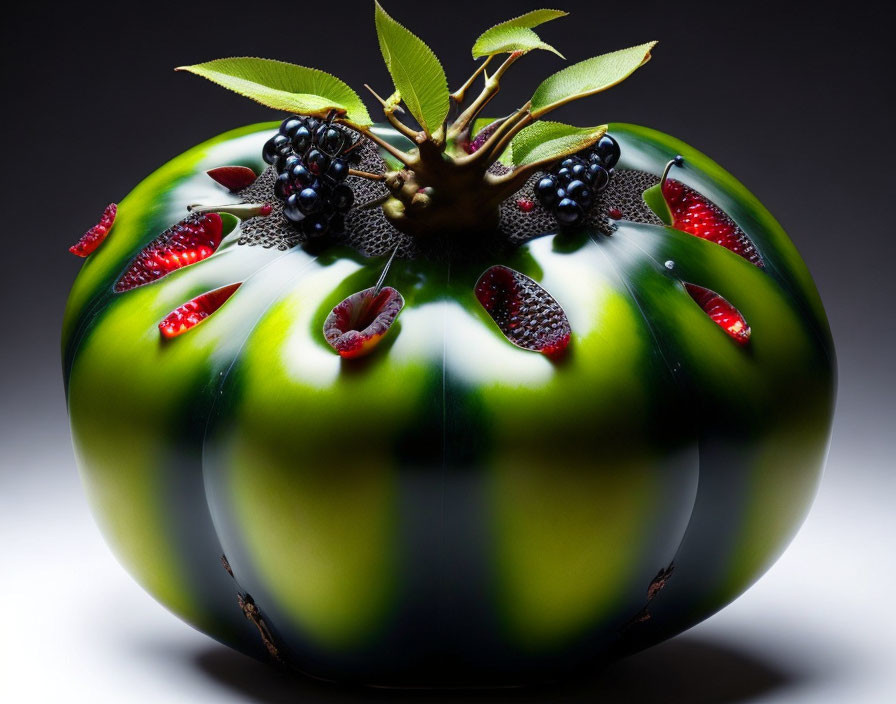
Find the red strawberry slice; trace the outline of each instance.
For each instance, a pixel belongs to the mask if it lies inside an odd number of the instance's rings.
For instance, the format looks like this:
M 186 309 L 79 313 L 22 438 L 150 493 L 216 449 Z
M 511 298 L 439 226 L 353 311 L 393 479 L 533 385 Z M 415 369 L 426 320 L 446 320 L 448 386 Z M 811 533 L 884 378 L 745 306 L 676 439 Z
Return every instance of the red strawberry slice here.
M 662 192 L 673 218 L 673 227 L 706 240 L 714 242 L 739 255 L 759 267 L 763 267 L 763 260 L 745 232 L 726 214 L 716 205 L 697 192 L 681 183 L 672 179 L 666 179 L 663 185 Z
M 79 257 L 86 257 L 96 250 L 104 241 L 112 227 L 117 213 L 117 204 L 111 203 L 105 209 L 98 223 L 92 227 L 80 238 L 78 242 L 69 248 L 69 251 Z
M 751 329 L 744 317 L 733 305 L 720 295 L 709 289 L 685 282 L 685 288 L 693 299 L 710 318 L 740 345 L 745 345 L 749 342 L 751 335 Z
M 204 213 L 190 216 L 166 230 L 143 249 L 132 262 L 116 283 L 114 287 L 115 292 L 123 292 L 152 282 L 180 268 L 194 264 L 210 256 L 216 251 L 222 240 L 222 219 L 217 213 Z
M 220 184 L 231 191 L 239 191 L 251 185 L 256 181 L 257 177 L 254 171 L 248 167 L 240 166 L 223 166 L 206 171 L 207 175 Z
M 236 283 L 200 295 L 180 306 L 167 315 L 159 324 L 160 333 L 166 338 L 170 339 L 180 335 L 197 325 L 217 311 L 233 294 L 242 284 Z
M 482 274 L 475 287 L 475 295 L 509 341 L 518 347 L 552 356 L 560 354 L 569 345 L 571 330 L 568 319 L 562 308 L 548 292 L 532 279 L 519 272 L 504 266 L 493 266 Z
M 384 287 L 378 291 L 373 287 L 353 294 L 345 299 L 334 308 L 326 319 L 323 330 L 326 341 L 344 358 L 353 358 L 369 354 L 388 332 L 404 305 L 404 299 L 398 291 L 390 287 Z

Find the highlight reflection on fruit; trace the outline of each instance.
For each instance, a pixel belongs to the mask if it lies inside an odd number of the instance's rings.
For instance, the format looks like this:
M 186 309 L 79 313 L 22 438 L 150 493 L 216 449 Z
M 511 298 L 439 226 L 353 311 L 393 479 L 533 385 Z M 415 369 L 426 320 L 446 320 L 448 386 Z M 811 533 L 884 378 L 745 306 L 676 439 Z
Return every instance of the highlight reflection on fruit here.
M 480 117 L 508 69 L 532 49 L 548 49 L 532 29 L 565 13 L 537 10 L 486 31 L 473 46 L 479 68 L 452 94 L 433 52 L 376 6 L 377 35 L 397 91 L 380 100 L 388 124 L 373 125 L 359 96 L 340 80 L 316 70 L 259 59 L 224 59 L 186 69 L 289 114 L 285 121 L 236 129 L 185 152 L 145 179 L 72 249 L 87 259 L 70 295 L 63 331 L 63 354 L 73 435 L 84 480 L 104 531 L 122 562 L 152 595 L 190 624 L 238 650 L 322 677 L 379 684 L 510 684 L 550 678 L 649 646 L 704 619 L 743 592 L 779 556 L 808 509 L 826 449 L 834 391 L 834 354 L 824 312 L 806 267 L 777 222 L 735 179 L 698 151 L 660 132 L 618 123 L 583 129 L 541 119 L 556 107 L 611 87 L 645 63 L 653 42 L 574 64 L 544 81 L 521 109 L 497 121 Z M 480 77 L 483 91 L 467 99 Z

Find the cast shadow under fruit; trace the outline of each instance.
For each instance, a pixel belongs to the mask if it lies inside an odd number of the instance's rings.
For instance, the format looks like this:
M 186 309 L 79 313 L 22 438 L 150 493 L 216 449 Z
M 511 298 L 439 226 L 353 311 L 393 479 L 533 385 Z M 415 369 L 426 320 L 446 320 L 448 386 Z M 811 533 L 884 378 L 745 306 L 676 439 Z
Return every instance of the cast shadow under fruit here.
M 606 670 L 547 687 L 507 688 L 488 690 L 389 690 L 340 687 L 283 672 L 245 657 L 228 648 L 216 645 L 194 653 L 192 664 L 202 676 L 255 704 L 276 704 L 299 701 L 337 704 L 362 701 L 411 701 L 432 704 L 458 701 L 539 703 L 548 701 L 569 703 L 590 702 L 637 704 L 735 704 L 769 696 L 781 690 L 805 685 L 816 676 L 804 666 L 763 657 L 723 641 L 688 635 L 673 640 L 662 646 L 617 662 Z

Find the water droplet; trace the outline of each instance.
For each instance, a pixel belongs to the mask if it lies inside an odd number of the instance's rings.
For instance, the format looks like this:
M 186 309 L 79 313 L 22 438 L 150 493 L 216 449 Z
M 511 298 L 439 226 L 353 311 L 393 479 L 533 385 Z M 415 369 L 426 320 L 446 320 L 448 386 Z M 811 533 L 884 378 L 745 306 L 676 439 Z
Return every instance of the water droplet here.
M 664 265 L 666 269 L 670 270 L 674 269 L 676 263 L 672 260 L 667 260 Z

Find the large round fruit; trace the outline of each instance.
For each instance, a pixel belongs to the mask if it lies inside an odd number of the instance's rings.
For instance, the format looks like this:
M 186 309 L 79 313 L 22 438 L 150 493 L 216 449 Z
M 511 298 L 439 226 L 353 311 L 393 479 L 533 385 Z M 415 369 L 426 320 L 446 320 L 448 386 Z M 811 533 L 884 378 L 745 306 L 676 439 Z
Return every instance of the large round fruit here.
M 364 257 L 349 246 L 250 247 L 239 243 L 244 223 L 225 213 L 212 255 L 138 287 L 121 286 L 122 276 L 144 247 L 185 216 L 188 203 L 235 200 L 204 172 L 220 165 L 244 165 L 259 171 L 271 124 L 238 129 L 192 149 L 155 172 L 122 201 L 108 240 L 87 260 L 70 294 L 63 332 L 63 356 L 76 452 L 95 512 L 118 557 L 156 599 L 198 629 L 236 648 L 324 678 L 379 684 L 510 684 L 545 678 L 631 652 L 691 627 L 741 594 L 780 554 L 808 510 L 826 451 L 834 391 L 834 355 L 825 315 L 809 273 L 788 238 L 760 203 L 715 163 L 666 134 L 614 123 L 608 129 L 622 149 L 614 180 L 638 170 L 644 184 L 656 183 L 666 162 L 681 153 L 684 163 L 667 192 L 678 227 L 713 212 L 728 223 L 729 248 L 670 226 L 626 219 L 638 204 L 619 202 L 611 235 L 588 229 L 544 234 L 508 251 L 485 248 L 464 258 L 396 257 L 385 283 L 404 297 L 404 310 L 368 356 L 349 360 L 336 354 L 323 335 L 324 321 L 340 301 L 375 284 L 387 257 Z M 528 277 L 560 307 L 570 333 L 566 350 L 551 357 L 511 343 L 497 323 L 513 300 L 514 271 Z M 213 290 L 179 315 L 209 317 L 171 340 L 158 325 L 180 306 Z M 491 316 L 481 301 L 489 285 L 495 294 Z M 612 183 L 599 207 L 614 206 Z M 520 218 L 536 206 L 521 199 Z

